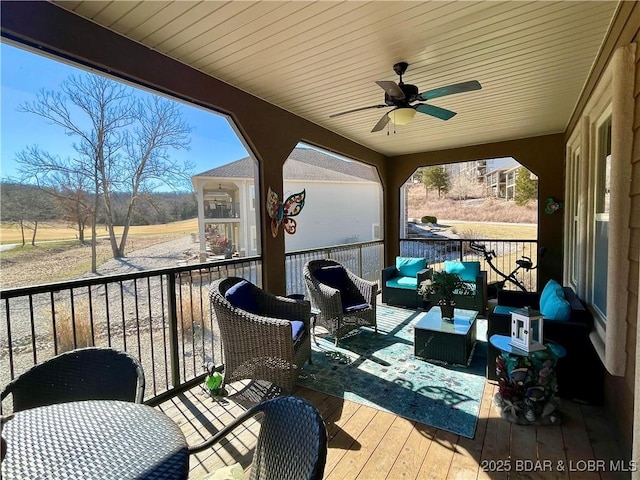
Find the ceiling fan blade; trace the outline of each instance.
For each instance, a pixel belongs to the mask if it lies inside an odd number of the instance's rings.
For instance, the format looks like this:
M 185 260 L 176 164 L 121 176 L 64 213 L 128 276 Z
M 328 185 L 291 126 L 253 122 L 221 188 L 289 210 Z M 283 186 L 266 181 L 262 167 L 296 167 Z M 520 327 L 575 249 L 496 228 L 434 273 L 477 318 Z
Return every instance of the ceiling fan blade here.
M 443 108 L 431 105 L 423 104 L 419 104 L 414 107 L 419 112 L 425 114 L 430 115 L 443 120 L 450 120 L 457 113 Z
M 383 130 L 390 120 L 390 118 L 388 114 L 390 112 L 386 112 L 380 119 L 376 124 L 371 131 L 372 133 Z M 391 110 L 392 111 L 396 109 Z
M 419 101 L 424 101 L 444 96 L 471 91 L 478 90 L 482 88 L 480 83 L 475 80 L 437 88 L 435 89 L 420 93 L 415 99 Z
M 375 81 L 379 86 L 384 89 L 387 94 L 393 99 L 402 100 L 405 98 L 405 95 L 401 88 L 393 81 Z
M 377 108 L 386 108 L 389 106 L 385 104 L 378 104 L 380 105 L 375 105 L 364 107 L 354 109 L 334 114 L 330 115 L 329 114 L 329 118 L 333 118 L 347 114 L 348 114 L 360 111 Z

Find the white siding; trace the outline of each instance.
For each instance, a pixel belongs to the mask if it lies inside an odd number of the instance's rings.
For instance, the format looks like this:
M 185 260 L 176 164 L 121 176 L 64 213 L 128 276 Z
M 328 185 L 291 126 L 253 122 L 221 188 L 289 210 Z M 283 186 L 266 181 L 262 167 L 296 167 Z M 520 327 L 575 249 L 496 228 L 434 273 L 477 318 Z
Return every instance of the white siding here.
M 298 229 L 295 235 L 286 235 L 286 250 L 290 251 L 362 241 L 373 240 L 373 224 L 382 224 L 381 211 L 381 188 L 379 184 L 373 183 L 339 183 L 284 181 L 285 199 L 291 194 L 306 190 L 306 198 L 305 205 L 301 213 L 295 218 L 298 224 Z

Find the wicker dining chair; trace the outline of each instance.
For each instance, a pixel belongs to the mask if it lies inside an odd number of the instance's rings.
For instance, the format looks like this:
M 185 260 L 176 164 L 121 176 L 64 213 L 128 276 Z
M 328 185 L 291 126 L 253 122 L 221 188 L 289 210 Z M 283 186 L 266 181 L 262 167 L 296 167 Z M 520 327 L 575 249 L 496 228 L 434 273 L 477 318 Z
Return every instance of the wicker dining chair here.
M 246 379 L 267 381 L 284 389 L 289 393 L 293 391 L 296 379 L 304 363 L 311 360 L 310 324 L 311 308 L 309 302 L 299 301 L 286 297 L 274 295 L 239 277 L 227 277 L 213 282 L 210 291 L 211 310 L 219 327 L 222 346 L 224 373 L 224 384 Z
M 262 413 L 256 445 L 251 464 L 249 480 L 322 480 L 327 454 L 327 434 L 325 425 L 317 409 L 305 400 L 292 396 L 283 396 L 261 402 L 245 412 L 202 444 L 190 448 L 190 453 L 194 454 L 215 446 L 238 427 L 247 425 L 248 421 L 258 414 Z
M 36 407 L 81 400 L 118 400 L 142 403 L 144 395 L 145 379 L 141 364 L 137 359 L 125 352 L 109 348 L 91 347 L 73 350 L 60 354 L 32 367 L 7 384 L 0 394 L 0 402 L 11 394 L 14 412 Z
M 377 283 L 364 280 L 353 273 L 336 261 L 325 259 L 311 260 L 304 266 L 303 273 L 312 306 L 321 312 L 316 316 L 316 324 L 325 327 L 334 339 L 337 347 L 339 339 L 362 326 L 372 326 L 377 333 L 376 312 L 376 307 L 378 288 Z

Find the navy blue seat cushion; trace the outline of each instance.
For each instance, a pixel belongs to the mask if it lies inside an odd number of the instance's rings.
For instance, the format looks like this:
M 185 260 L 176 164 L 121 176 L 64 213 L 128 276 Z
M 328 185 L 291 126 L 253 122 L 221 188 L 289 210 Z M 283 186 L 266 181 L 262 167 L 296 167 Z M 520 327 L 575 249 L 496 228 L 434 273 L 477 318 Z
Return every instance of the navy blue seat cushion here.
M 292 327 L 292 337 L 294 342 L 301 338 L 304 333 L 305 329 L 303 321 L 299 321 L 295 320 L 290 322 Z
M 341 295 L 342 307 L 344 312 L 351 312 L 356 310 L 360 310 L 362 305 L 368 306 L 365 301 L 364 297 L 358 292 L 349 279 L 346 270 L 340 265 L 322 267 L 314 271 L 314 275 L 317 280 L 322 283 L 340 291 Z
M 234 285 L 225 292 L 225 298 L 235 307 L 254 314 L 260 314 L 259 306 L 256 298 L 253 294 L 253 288 L 251 284 L 245 280 L 243 280 Z
M 344 312 L 347 313 L 359 311 L 364 310 L 370 307 L 369 304 L 365 303 L 361 303 L 359 304 L 349 305 L 345 307 L 343 307 Z

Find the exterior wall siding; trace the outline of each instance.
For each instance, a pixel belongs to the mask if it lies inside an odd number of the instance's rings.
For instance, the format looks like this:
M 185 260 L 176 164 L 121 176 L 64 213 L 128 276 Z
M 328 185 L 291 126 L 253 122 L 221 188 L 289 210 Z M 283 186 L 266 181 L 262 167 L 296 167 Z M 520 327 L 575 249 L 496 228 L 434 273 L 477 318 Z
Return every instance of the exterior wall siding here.
M 284 180 L 284 198 L 291 194 L 306 190 L 306 201 L 302 212 L 295 218 L 298 224 L 297 234 L 291 235 L 285 234 L 286 251 L 291 251 L 365 241 L 373 240 L 373 224 L 381 225 L 381 188 L 379 184 L 371 183 L 343 183 L 290 181 Z
M 606 407 L 615 422 L 620 435 L 620 446 L 624 452 L 630 452 L 630 458 L 634 457 L 633 451 L 639 449 L 638 445 L 634 445 L 634 409 L 639 410 L 635 404 L 636 398 L 636 357 L 638 326 L 638 315 L 640 288 L 639 276 L 640 256 L 640 55 L 636 51 L 636 67 L 635 71 L 633 135 L 632 174 L 630 189 L 630 201 L 631 205 L 629 223 L 631 236 L 628 256 L 630 267 L 627 285 L 628 293 L 626 325 L 627 323 L 626 350 L 626 368 L 625 375 L 620 377 L 608 376 L 605 386 Z M 640 32 L 637 25 L 634 42 L 640 42 Z M 635 426 L 636 436 L 640 426 Z M 640 442 L 640 438 L 636 438 L 635 443 Z M 635 418 L 636 424 L 640 420 Z
M 631 234 L 629 256 L 630 266 L 628 288 L 628 305 L 627 366 L 624 394 L 627 398 L 625 414 L 617 419 L 619 425 L 629 424 L 634 425 L 630 434 L 630 438 L 625 439 L 625 444 L 631 447 L 632 457 L 637 460 L 640 455 L 640 406 L 633 403 L 639 399 L 637 393 L 640 389 L 638 382 L 640 375 L 638 362 L 638 332 L 640 312 L 640 55 L 636 49 L 636 60 L 634 98 L 633 147 L 630 194 L 631 198 L 630 225 Z M 640 27 L 637 27 L 634 40 L 640 49 Z M 634 472 L 635 478 L 640 478 L 640 473 Z M 636 4 L 635 11 L 639 11 L 640 7 Z

